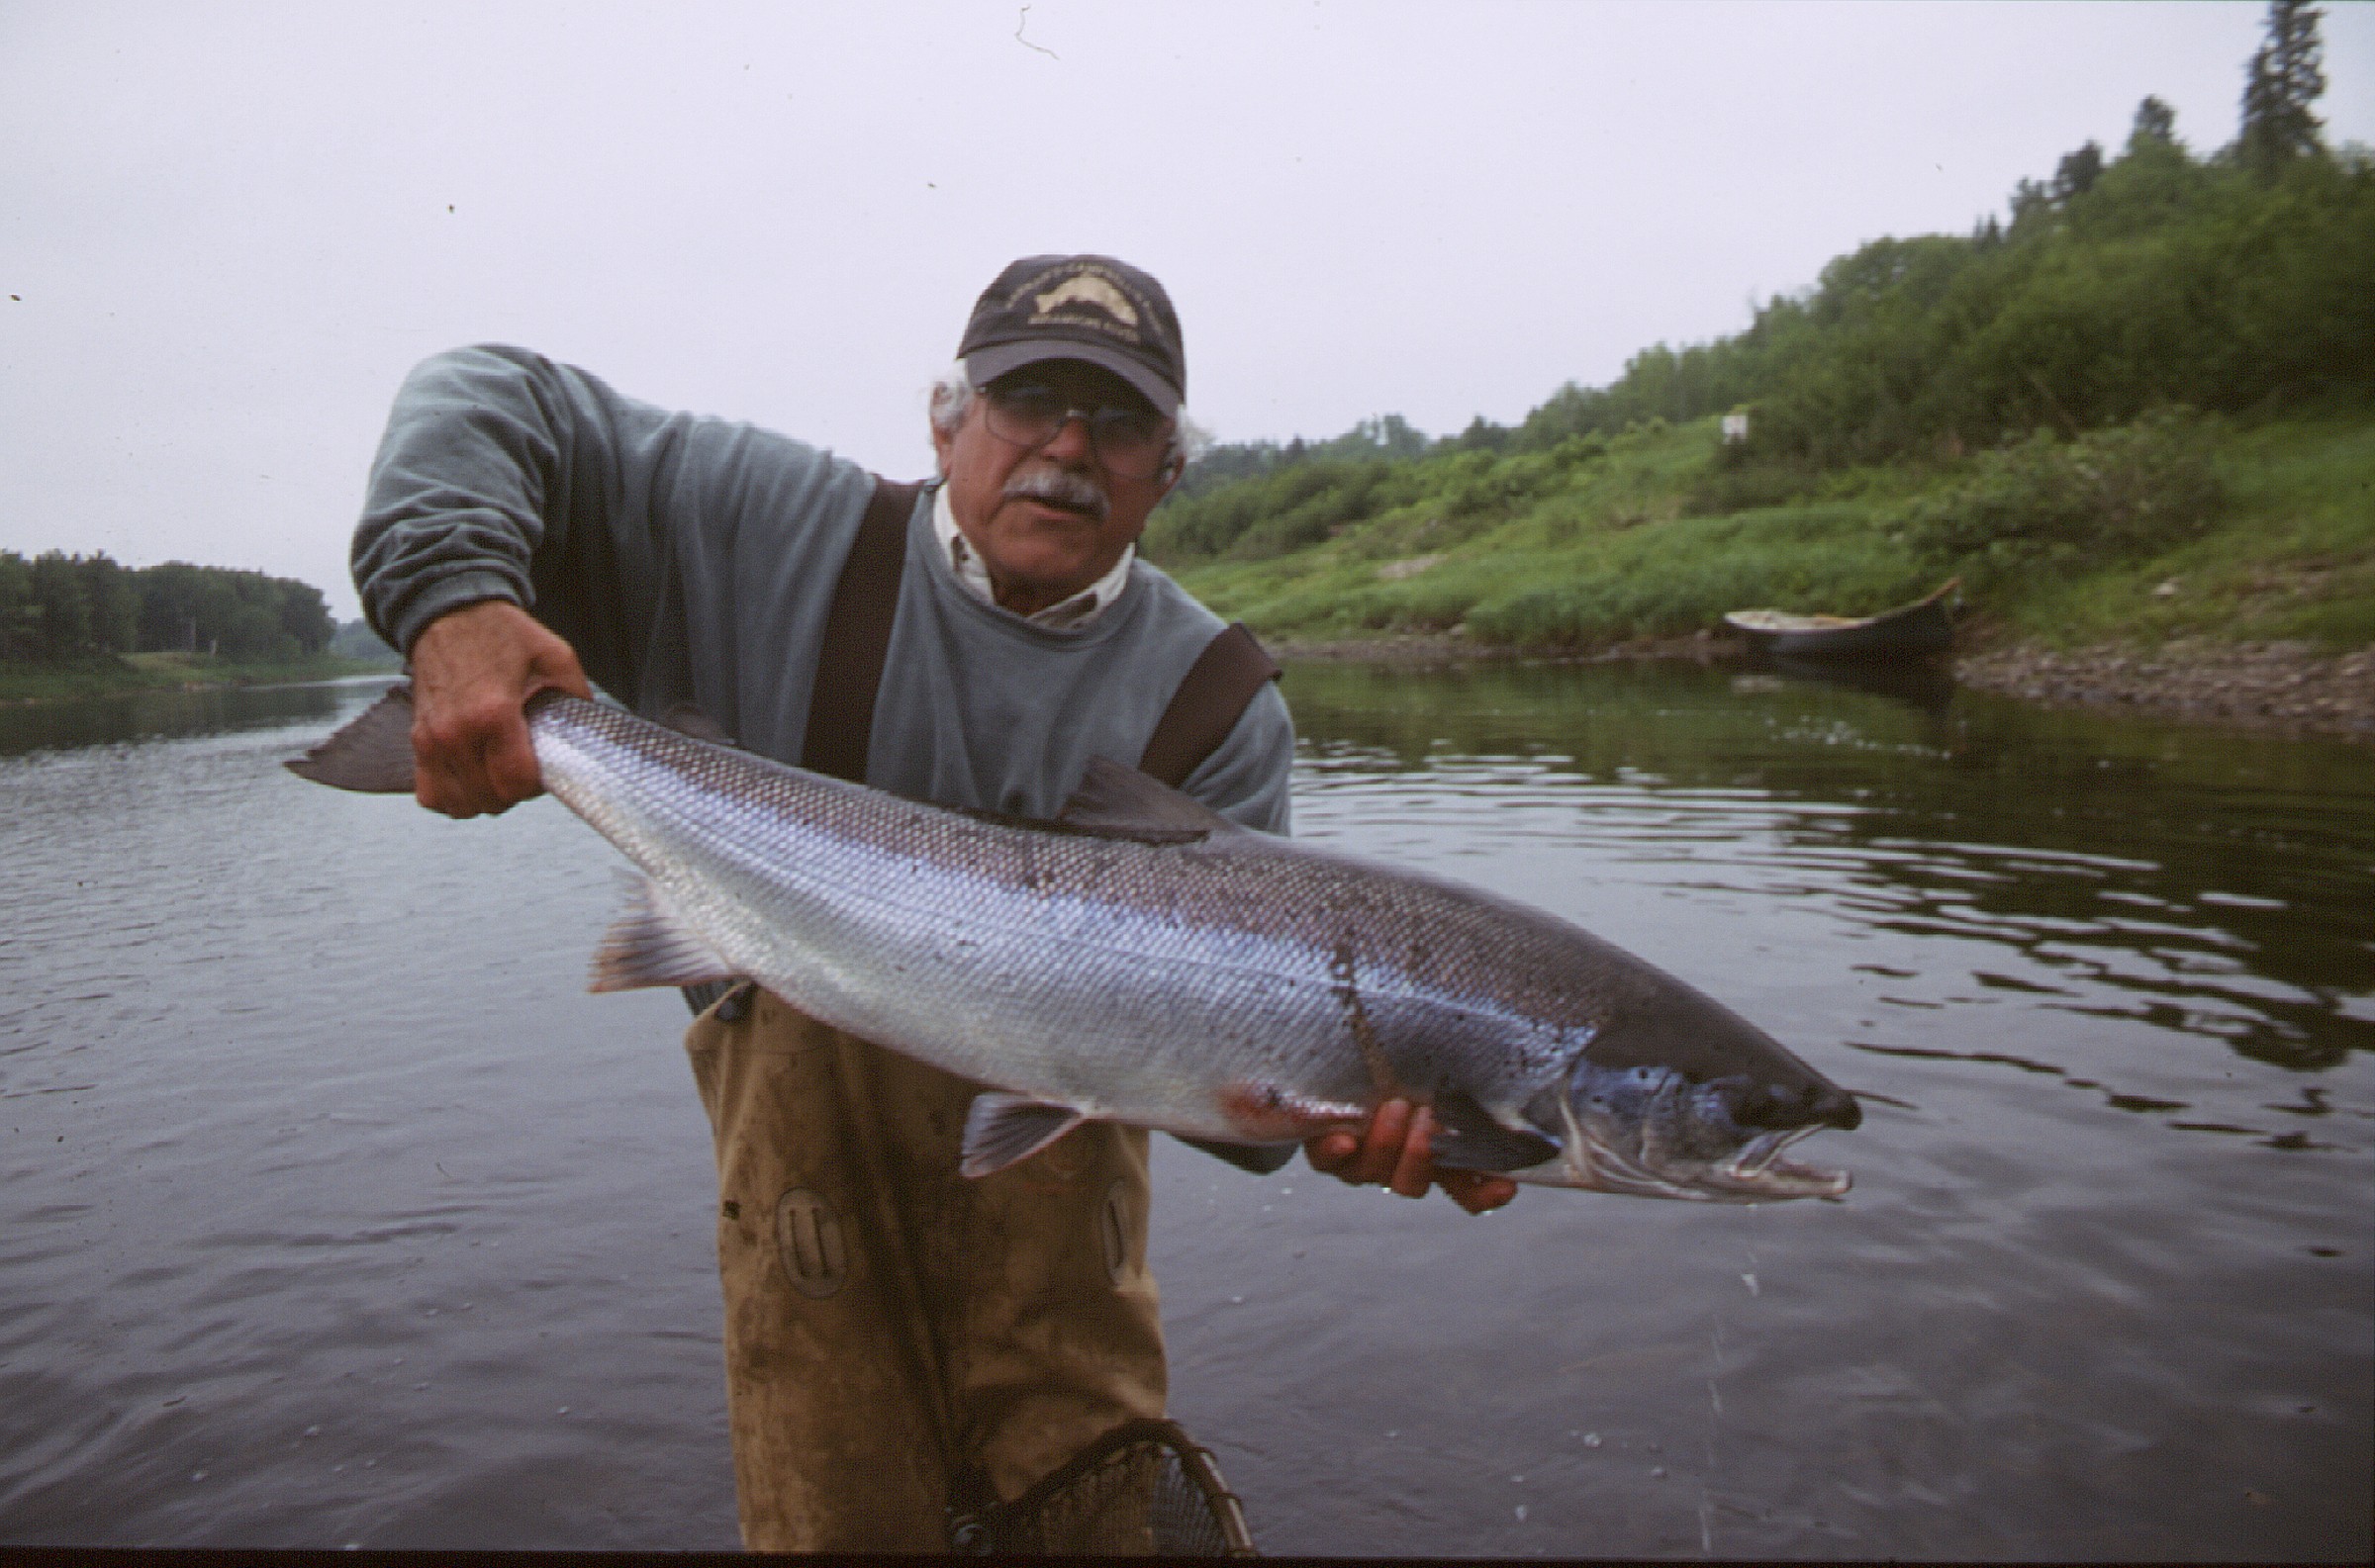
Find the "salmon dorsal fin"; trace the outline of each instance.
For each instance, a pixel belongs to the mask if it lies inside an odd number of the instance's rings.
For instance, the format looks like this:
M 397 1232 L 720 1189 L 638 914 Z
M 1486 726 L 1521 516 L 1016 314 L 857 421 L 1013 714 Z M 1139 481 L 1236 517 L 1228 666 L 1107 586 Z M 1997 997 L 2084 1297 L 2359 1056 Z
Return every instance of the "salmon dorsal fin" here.
M 300 777 L 335 787 L 364 792 L 411 794 L 415 788 L 415 757 L 411 736 L 414 714 L 409 685 L 399 684 L 362 714 L 299 758 L 285 761 L 284 766 Z
M 1192 842 L 1214 834 L 1246 831 L 1205 805 L 1144 774 L 1102 757 L 1093 757 L 1081 784 L 1056 820 L 1060 826 L 1078 831 L 1163 843 Z

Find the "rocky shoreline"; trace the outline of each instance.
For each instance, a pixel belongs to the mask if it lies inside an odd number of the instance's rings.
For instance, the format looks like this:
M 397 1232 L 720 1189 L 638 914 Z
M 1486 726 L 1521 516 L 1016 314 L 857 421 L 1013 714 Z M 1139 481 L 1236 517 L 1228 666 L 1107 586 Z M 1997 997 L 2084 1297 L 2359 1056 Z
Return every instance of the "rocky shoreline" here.
M 1975 688 L 2058 705 L 2106 706 L 2227 724 L 2375 742 L 2375 646 L 2336 656 L 2298 642 L 2233 643 L 2190 637 L 2147 648 L 2113 646 L 2058 652 L 2017 646 L 1971 653 L 1955 660 L 1956 680 Z
M 2150 647 L 2114 644 L 2060 652 L 2023 645 L 1984 647 L 1957 656 L 1952 666 L 1956 682 L 1979 690 L 2048 704 L 2102 707 L 2268 731 L 2375 742 L 2375 645 L 2337 656 L 2301 642 L 2230 643 L 2207 638 L 2183 638 Z M 1562 659 L 1689 658 L 1704 664 L 1742 659 L 1744 649 L 1734 640 L 1701 633 L 1689 638 L 1642 640 L 1587 655 L 1478 647 L 1458 636 L 1403 636 L 1326 643 L 1281 643 L 1272 650 L 1281 658 L 1353 660 L 1431 665 L 1481 659 Z

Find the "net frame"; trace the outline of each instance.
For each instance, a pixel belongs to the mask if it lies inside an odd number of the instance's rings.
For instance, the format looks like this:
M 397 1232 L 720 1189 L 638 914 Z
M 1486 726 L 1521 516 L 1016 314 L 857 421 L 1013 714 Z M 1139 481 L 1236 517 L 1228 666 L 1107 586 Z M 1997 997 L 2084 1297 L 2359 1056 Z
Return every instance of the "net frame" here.
M 1258 1555 L 1240 1501 L 1228 1488 L 1210 1451 L 1194 1441 L 1175 1421 L 1139 1418 L 1110 1430 L 1012 1501 L 969 1513 L 952 1522 L 949 1539 L 957 1551 L 986 1555 L 1132 1555 L 1250 1557 Z

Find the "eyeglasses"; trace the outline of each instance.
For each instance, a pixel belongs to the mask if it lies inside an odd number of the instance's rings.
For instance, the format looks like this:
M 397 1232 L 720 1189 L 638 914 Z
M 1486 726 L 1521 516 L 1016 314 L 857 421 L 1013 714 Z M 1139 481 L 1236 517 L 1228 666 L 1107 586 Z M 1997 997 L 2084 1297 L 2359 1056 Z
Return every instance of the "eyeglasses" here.
M 1031 451 L 1054 439 L 1069 421 L 1078 416 L 1086 423 L 1096 459 L 1108 469 L 1123 477 L 1148 478 L 1160 472 L 1169 453 L 1173 422 L 1151 412 L 1111 404 L 1091 409 L 1074 407 L 1067 396 L 1042 384 L 989 389 L 986 395 L 986 421 L 991 432 L 1002 440 Z

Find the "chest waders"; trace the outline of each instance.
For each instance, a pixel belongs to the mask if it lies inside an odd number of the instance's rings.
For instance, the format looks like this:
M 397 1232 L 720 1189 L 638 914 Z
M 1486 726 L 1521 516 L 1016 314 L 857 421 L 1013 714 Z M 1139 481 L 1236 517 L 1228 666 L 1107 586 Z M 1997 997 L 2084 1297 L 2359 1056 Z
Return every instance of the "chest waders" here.
M 977 1181 L 958 1174 L 958 1148 L 975 1084 L 834 1030 L 746 984 L 719 996 L 688 994 L 700 1011 L 685 1042 L 713 1133 L 721 1195 L 717 1234 L 730 1429 L 743 1543 L 752 1550 L 948 1551 L 951 1522 L 1017 1497 L 1116 1427 L 1162 1417 L 1167 1386 L 1157 1294 L 1144 1257 L 1150 1194 L 1145 1131 L 1088 1123 L 1032 1157 Z M 837 586 L 819 658 L 802 765 L 861 783 L 904 559 L 907 525 L 920 487 L 878 482 Z M 1217 635 L 1181 683 L 1141 758 L 1140 768 L 1176 787 L 1216 749 L 1276 668 L 1241 625 Z

